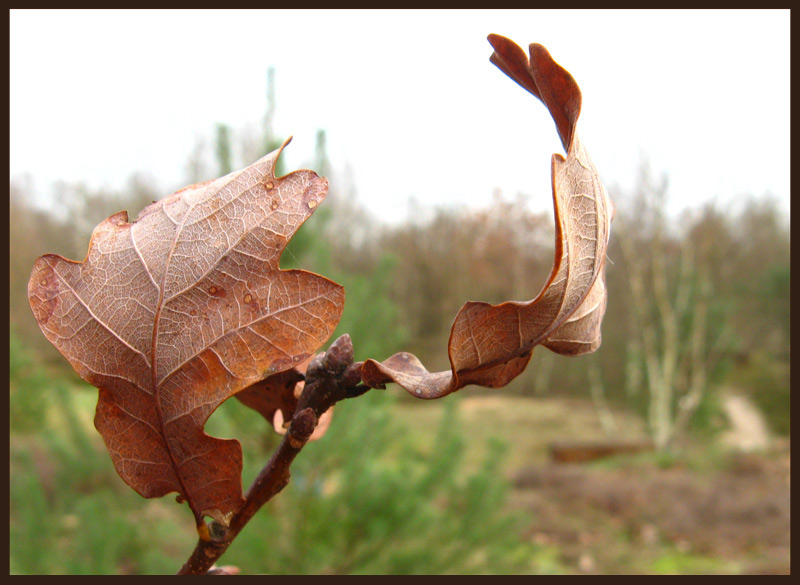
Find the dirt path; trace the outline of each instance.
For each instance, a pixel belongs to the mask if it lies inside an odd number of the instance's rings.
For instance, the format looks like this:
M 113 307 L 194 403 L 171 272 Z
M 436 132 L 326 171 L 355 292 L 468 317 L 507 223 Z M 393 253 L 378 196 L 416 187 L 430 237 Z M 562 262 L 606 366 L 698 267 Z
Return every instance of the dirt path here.
M 770 434 L 763 416 L 748 398 L 741 394 L 735 393 L 727 393 L 723 399 L 722 405 L 732 428 L 724 434 L 722 440 L 726 443 L 743 451 L 767 450 L 770 444 Z

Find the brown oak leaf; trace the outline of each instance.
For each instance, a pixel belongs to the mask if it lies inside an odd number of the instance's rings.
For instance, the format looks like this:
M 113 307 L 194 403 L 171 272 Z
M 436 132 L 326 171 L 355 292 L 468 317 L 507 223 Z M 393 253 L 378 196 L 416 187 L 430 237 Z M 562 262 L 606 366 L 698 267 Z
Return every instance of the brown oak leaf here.
M 294 368 L 271 376 L 250 386 L 236 395 L 237 400 L 260 413 L 273 427 L 276 433 L 281 435 L 285 434 L 295 412 L 301 394 L 305 385 L 304 374 L 313 357 L 310 357 Z M 326 433 L 333 415 L 334 406 L 332 406 L 322 415 L 308 441 L 314 441 L 319 439 Z
M 275 163 L 287 143 L 245 169 L 206 183 L 193 185 L 145 208 L 131 224 L 125 211 L 112 215 L 94 229 L 86 259 L 78 263 L 53 254 L 40 257 L 35 263 L 28 288 L 30 306 L 44 334 L 69 361 L 82 378 L 100 389 L 94 424 L 105 441 L 119 475 L 143 497 L 157 497 L 176 491 L 188 503 L 199 525 L 205 515 L 226 524 L 242 504 L 241 447 L 237 440 L 212 438 L 202 430 L 207 419 L 223 401 L 264 378 L 301 364 L 329 338 L 341 316 L 344 298 L 342 286 L 315 274 L 299 270 L 279 270 L 279 258 L 289 239 L 327 195 L 327 180 L 306 169 L 279 178 L 274 175 Z
M 604 265 L 613 208 L 596 170 L 575 130 L 581 107 L 581 92 L 573 77 L 554 60 L 543 46 L 531 43 L 529 59 L 521 48 L 505 37 L 490 34 L 489 41 L 495 50 L 490 61 L 544 103 L 553 117 L 567 157 L 554 153 L 552 160 L 552 177 L 556 235 L 554 267 L 538 297 L 526 302 L 511 301 L 496 305 L 480 302 L 468 302 L 459 310 L 452 327 L 448 347 L 451 371 L 429 373 L 416 356 L 408 353 L 396 354 L 382 362 L 367 359 L 362 370 L 363 381 L 371 387 L 384 387 L 387 382 L 396 382 L 415 396 L 428 399 L 439 398 L 470 384 L 492 387 L 504 386 L 525 369 L 536 346 L 543 345 L 556 352 L 567 355 L 579 355 L 595 351 L 601 343 L 600 327 L 606 304 Z

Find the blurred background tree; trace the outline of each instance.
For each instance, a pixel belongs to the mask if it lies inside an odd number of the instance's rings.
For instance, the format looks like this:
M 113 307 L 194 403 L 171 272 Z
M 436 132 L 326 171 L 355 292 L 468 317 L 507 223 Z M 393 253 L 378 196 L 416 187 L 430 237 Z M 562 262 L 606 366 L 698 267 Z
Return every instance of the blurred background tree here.
M 216 154 L 218 170 L 216 174 L 220 177 L 227 175 L 233 171 L 231 140 L 230 136 L 231 131 L 228 125 L 219 123 L 216 128 Z
M 698 221 L 687 221 L 688 234 L 670 234 L 666 216 L 667 180 L 664 176 L 658 184 L 654 182 L 647 167 L 643 165 L 640 179 L 633 197 L 617 206 L 616 237 L 624 264 L 618 264 L 627 276 L 632 310 L 628 334 L 630 339 L 626 367 L 626 384 L 633 393 L 642 385 L 647 391 L 647 419 L 656 447 L 662 450 L 669 448 L 685 428 L 713 385 L 719 383 L 721 366 L 732 356 L 732 347 L 727 340 L 730 333 L 727 323 L 727 304 L 715 294 L 713 267 L 714 256 L 725 256 L 728 241 L 713 209 L 706 209 Z M 704 235 L 698 242 L 697 233 Z

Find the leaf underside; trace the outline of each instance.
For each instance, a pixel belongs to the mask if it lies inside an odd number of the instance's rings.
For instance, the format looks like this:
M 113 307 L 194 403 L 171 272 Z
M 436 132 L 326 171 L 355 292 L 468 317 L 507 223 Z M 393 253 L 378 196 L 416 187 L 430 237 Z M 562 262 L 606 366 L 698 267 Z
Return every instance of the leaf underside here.
M 79 263 L 52 254 L 36 260 L 28 287 L 30 305 L 43 332 L 85 380 L 100 389 L 94 424 L 104 439 L 119 475 L 144 497 L 158 497 L 174 491 L 188 503 L 199 523 L 206 515 L 226 524 L 243 502 L 241 480 L 242 454 L 238 441 L 214 438 L 202 431 L 207 418 L 224 400 L 273 374 L 288 370 L 304 361 L 328 339 L 341 317 L 345 293 L 340 285 L 308 271 L 279 269 L 279 258 L 290 238 L 327 194 L 327 180 L 306 169 L 278 178 L 274 174 L 276 160 L 287 143 L 247 168 L 210 182 L 190 186 L 146 208 L 129 224 L 126 211 L 115 214 L 96 226 L 85 261 Z
M 236 394 L 236 398 L 245 405 L 261 414 L 273 427 L 276 433 L 284 435 L 291 420 L 296 411 L 299 399 L 305 385 L 304 379 L 305 371 L 312 360 L 311 356 L 296 367 L 271 376 L 256 383 Z M 331 407 L 321 415 L 309 441 L 315 441 L 321 438 L 326 433 L 331 421 L 335 406 Z
M 362 372 L 363 382 L 378 389 L 393 381 L 417 397 L 428 399 L 439 398 L 470 384 L 491 387 L 503 387 L 525 369 L 536 346 L 541 344 L 562 355 L 579 355 L 595 351 L 601 343 L 600 327 L 606 304 L 604 264 L 613 206 L 593 164 L 575 132 L 581 106 L 581 91 L 572 76 L 554 61 L 543 46 L 531 43 L 528 57 L 520 47 L 505 37 L 490 34 L 489 41 L 495 50 L 490 61 L 545 104 L 554 120 L 568 157 L 554 154 L 552 160 L 552 178 L 556 233 L 554 266 L 544 287 L 537 297 L 527 302 L 510 301 L 497 305 L 480 302 L 467 302 L 459 311 L 452 326 L 448 347 L 451 371 L 429 373 L 417 357 L 408 353 L 398 353 L 381 362 L 366 360 Z

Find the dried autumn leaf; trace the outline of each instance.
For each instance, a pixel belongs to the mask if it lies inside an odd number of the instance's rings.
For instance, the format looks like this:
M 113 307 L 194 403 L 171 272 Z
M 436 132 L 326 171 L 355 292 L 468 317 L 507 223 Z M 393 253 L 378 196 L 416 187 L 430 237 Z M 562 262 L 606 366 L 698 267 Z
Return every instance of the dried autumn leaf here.
M 285 434 L 295 412 L 301 394 L 305 384 L 303 375 L 313 358 L 310 357 L 294 368 L 271 376 L 250 386 L 236 395 L 237 400 L 260 413 L 273 427 L 276 433 L 281 435 Z M 331 406 L 326 412 L 322 414 L 309 440 L 314 441 L 322 437 L 328 429 L 335 407 Z
M 335 406 L 332 406 L 320 416 L 315 428 L 311 435 L 309 436 L 308 441 L 311 442 L 318 440 L 326 434 L 332 420 L 333 413 Z M 285 421 L 281 410 L 277 410 L 274 415 L 272 422 L 275 429 L 278 434 L 283 435 L 287 432 L 290 420 Z
M 495 50 L 490 61 L 543 102 L 553 118 L 568 157 L 554 154 L 552 160 L 552 176 L 556 234 L 554 267 L 539 296 L 528 302 L 511 301 L 496 305 L 480 302 L 468 302 L 459 310 L 452 327 L 448 347 L 451 370 L 431 374 L 413 354 L 399 353 L 382 362 L 366 360 L 362 373 L 364 382 L 373 387 L 384 387 L 387 382 L 395 382 L 420 398 L 439 398 L 470 384 L 492 387 L 504 386 L 525 369 L 536 346 L 543 345 L 560 354 L 577 355 L 592 352 L 600 345 L 600 327 L 606 304 L 604 263 L 613 208 L 594 166 L 576 133 L 576 125 L 581 106 L 581 91 L 571 75 L 554 61 L 542 45 L 530 44 L 530 60 L 521 48 L 505 37 L 490 34 L 489 41 Z
M 30 305 L 43 332 L 85 380 L 100 389 L 94 424 L 104 439 L 119 475 L 144 497 L 158 497 L 174 491 L 188 503 L 199 525 L 206 514 L 225 524 L 242 503 L 241 448 L 238 441 L 212 438 L 202 430 L 207 418 L 224 400 L 262 379 L 303 362 L 330 336 L 341 316 L 344 294 L 340 285 L 307 271 L 279 269 L 279 258 L 289 239 L 327 194 L 327 180 L 306 169 L 278 178 L 274 175 L 275 164 L 284 146 L 243 170 L 206 183 L 190 186 L 144 209 L 133 223 L 128 223 L 126 211 L 114 214 L 95 228 L 85 261 L 77 262 L 48 254 L 36 260 L 28 287 Z
M 252 385 L 236 394 L 236 398 L 245 405 L 261 414 L 271 425 L 274 421 L 276 413 L 281 413 L 285 420 L 290 421 L 295 410 L 299 396 L 296 392 L 297 387 L 302 384 L 303 375 L 299 368 L 293 368 L 271 376 Z M 303 363 L 307 365 L 310 360 L 308 359 Z M 275 431 L 280 432 L 276 426 Z

